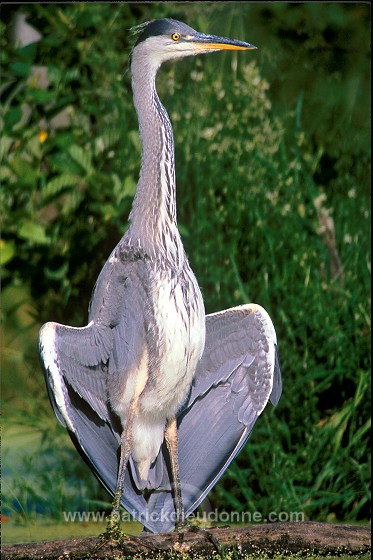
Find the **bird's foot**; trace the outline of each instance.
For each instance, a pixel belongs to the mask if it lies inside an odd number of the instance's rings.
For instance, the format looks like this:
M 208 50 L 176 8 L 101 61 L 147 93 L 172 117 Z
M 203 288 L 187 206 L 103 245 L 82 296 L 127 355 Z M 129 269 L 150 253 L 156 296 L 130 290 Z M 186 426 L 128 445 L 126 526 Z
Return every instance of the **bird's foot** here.
M 102 536 L 106 540 L 113 540 L 119 543 L 124 543 L 122 542 L 129 539 L 129 538 L 124 531 L 120 528 L 120 516 L 119 512 L 114 508 L 110 515 L 106 519 L 107 524 L 106 529 Z
M 222 549 L 222 547 L 219 542 L 211 532 L 215 528 L 204 529 L 197 525 L 192 525 L 187 519 L 182 522 L 178 522 L 175 527 L 175 530 L 178 534 L 179 539 L 182 544 L 184 538 L 184 534 L 188 532 L 193 532 L 201 535 L 205 537 L 208 541 L 212 543 L 217 553 L 220 554 Z
M 175 526 L 175 530 L 176 532 L 181 534 L 188 531 L 191 523 L 186 520 L 183 521 L 177 522 Z
M 120 528 L 120 516 L 118 512 L 112 511 L 110 515 L 106 519 L 107 524 L 104 532 L 98 535 L 98 541 L 92 550 L 92 554 L 97 552 L 106 545 L 111 542 L 115 543 L 122 549 L 126 541 L 127 541 L 131 538 Z
M 222 551 L 222 546 L 216 538 L 211 531 L 215 528 L 204 529 L 197 525 L 190 525 L 189 530 L 198 534 L 200 534 L 206 538 L 214 547 L 219 556 Z

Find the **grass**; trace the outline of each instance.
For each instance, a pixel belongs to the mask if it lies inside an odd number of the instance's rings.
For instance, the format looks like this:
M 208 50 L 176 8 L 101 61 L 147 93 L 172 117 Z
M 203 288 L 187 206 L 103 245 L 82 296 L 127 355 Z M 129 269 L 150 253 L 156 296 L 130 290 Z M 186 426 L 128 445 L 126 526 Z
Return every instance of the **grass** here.
M 48 522 L 44 515 L 27 524 L 19 524 L 10 522 L 2 523 L 2 540 L 3 544 L 22 544 L 46 541 L 61 540 L 77 538 L 92 537 L 97 536 L 105 532 L 106 526 L 106 522 L 77 522 L 73 523 L 69 522 Z M 128 523 L 123 526 L 127 534 L 136 535 L 140 534 L 142 527 L 137 523 Z

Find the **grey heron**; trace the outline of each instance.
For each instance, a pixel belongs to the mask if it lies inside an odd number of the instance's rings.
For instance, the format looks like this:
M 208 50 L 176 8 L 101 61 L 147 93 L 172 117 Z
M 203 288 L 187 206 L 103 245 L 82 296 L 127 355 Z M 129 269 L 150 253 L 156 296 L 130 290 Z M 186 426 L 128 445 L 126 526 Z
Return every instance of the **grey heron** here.
M 87 327 L 75 327 L 49 322 L 40 329 L 39 350 L 51 404 L 58 419 L 67 429 L 76 447 L 100 482 L 114 498 L 112 516 L 118 516 L 120 504 L 152 532 L 168 531 L 182 523 L 199 505 L 246 442 L 258 417 L 269 400 L 275 405 L 280 398 L 282 387 L 275 330 L 267 312 L 260 305 L 248 304 L 206 315 L 200 289 L 188 261 L 177 226 L 173 130 L 168 115 L 157 94 L 155 80 L 158 69 L 164 61 L 226 49 L 237 50 L 255 49 L 249 43 L 201 33 L 174 19 L 161 19 L 145 23 L 131 54 L 132 89 L 142 144 L 142 157 L 139 179 L 127 230 L 112 252 L 98 277 L 91 300 Z

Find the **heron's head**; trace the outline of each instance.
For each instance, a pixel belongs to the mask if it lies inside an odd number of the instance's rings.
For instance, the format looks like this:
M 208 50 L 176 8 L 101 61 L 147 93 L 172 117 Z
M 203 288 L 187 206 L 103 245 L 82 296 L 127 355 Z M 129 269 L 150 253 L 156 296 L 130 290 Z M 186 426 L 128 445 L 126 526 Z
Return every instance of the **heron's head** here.
M 132 53 L 132 57 L 138 59 L 148 62 L 156 69 L 165 61 L 206 53 L 222 50 L 242 50 L 255 49 L 256 47 L 248 43 L 218 36 L 199 33 L 192 28 L 181 22 L 171 19 L 160 19 L 151 21 L 139 27 L 141 33 L 138 38 Z

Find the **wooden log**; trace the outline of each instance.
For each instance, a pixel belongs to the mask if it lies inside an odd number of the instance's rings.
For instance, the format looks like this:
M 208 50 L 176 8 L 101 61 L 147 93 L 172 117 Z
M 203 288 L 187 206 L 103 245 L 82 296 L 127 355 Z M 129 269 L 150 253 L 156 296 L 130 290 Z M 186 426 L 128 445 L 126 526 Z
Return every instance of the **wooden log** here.
M 176 532 L 157 534 L 145 534 L 137 537 L 127 536 L 122 543 L 111 540 L 103 540 L 98 537 L 3 546 L 1 557 L 5 560 L 34 560 L 43 558 L 61 560 L 90 558 L 99 560 L 111 558 L 130 558 L 136 555 L 146 555 L 148 559 L 155 555 L 159 558 L 162 553 L 170 552 L 210 554 L 220 548 L 236 547 L 239 552 L 256 553 L 260 552 L 289 554 L 299 552 L 305 552 L 325 555 L 354 554 L 369 554 L 371 545 L 370 527 L 366 526 L 340 525 L 312 522 L 288 522 L 257 525 L 238 528 L 216 528 L 205 531 L 199 530 L 188 530 L 180 535 Z

